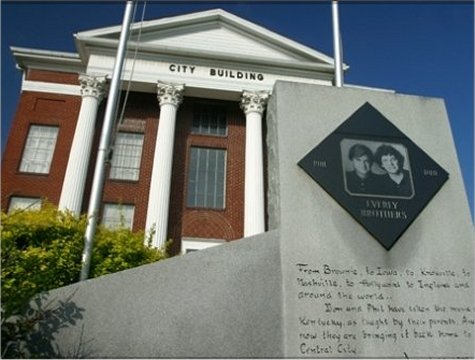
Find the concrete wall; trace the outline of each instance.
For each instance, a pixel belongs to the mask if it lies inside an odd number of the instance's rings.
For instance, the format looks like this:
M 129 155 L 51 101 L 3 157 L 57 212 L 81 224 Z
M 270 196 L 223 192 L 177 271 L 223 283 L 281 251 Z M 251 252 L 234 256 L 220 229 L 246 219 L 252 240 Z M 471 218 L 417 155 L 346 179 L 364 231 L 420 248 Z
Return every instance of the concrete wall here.
M 443 100 L 355 89 L 324 87 L 282 82 L 277 84 L 268 108 L 269 178 L 270 220 L 271 228 L 278 228 L 281 234 L 281 251 L 284 283 L 285 355 L 291 357 L 440 357 L 473 356 L 473 253 L 473 228 L 450 128 Z M 390 250 L 386 250 L 296 163 L 359 108 L 368 101 L 449 173 L 449 179 Z
M 43 322 L 43 333 L 36 334 L 33 349 L 47 357 L 131 358 L 186 357 L 281 357 L 283 353 L 282 297 L 278 232 L 271 232 L 257 238 L 250 238 L 130 270 L 91 280 L 53 291 L 41 301 L 43 309 L 57 309 L 56 314 Z M 75 318 L 74 326 L 70 321 Z

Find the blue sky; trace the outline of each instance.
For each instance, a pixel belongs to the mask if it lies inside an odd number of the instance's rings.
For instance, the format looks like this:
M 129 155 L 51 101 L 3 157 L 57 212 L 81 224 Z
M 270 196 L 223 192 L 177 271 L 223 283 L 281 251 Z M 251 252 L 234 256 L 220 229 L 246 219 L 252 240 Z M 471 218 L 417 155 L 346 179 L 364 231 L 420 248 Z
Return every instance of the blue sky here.
M 474 140 L 474 11 L 473 2 L 436 1 L 386 2 L 347 2 L 340 3 L 340 22 L 344 51 L 344 61 L 351 66 L 345 76 L 346 83 L 393 89 L 400 93 L 440 98 L 445 100 L 473 217 L 474 197 Z M 72 52 L 76 52 L 72 34 L 81 31 L 121 24 L 126 2 L 11 2 L 1 1 L 1 94 L 2 152 L 18 100 L 22 73 L 16 70 L 9 47 L 13 46 Z M 214 8 L 221 8 L 333 57 L 330 1 L 270 2 L 172 2 L 163 3 L 150 1 L 146 5 L 145 20 Z M 143 8 L 139 6 L 135 20 L 139 21 Z

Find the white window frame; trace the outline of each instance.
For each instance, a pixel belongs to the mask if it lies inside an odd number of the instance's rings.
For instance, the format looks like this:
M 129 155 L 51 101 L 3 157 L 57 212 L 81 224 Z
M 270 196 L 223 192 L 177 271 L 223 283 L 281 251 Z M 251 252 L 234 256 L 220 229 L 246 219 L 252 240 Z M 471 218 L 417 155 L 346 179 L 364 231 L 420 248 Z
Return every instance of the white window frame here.
M 133 226 L 134 219 L 135 213 L 135 205 L 131 204 L 104 203 L 103 210 L 101 222 L 104 226 L 110 229 L 114 229 L 123 228 L 127 229 L 132 230 Z M 123 209 L 127 209 L 131 210 L 131 217 L 127 218 Z M 113 217 L 113 214 L 108 214 L 109 211 L 113 211 L 118 213 L 118 218 Z M 113 221 L 109 221 L 109 219 L 113 219 Z
M 12 197 L 11 195 L 8 209 L 8 213 L 9 213 L 15 210 L 40 210 L 42 205 L 42 199 L 39 197 L 14 196 L 13 195 Z
M 55 150 L 56 145 L 59 132 L 59 126 L 43 125 L 31 125 L 27 136 L 22 155 L 19 171 L 25 173 L 49 174 L 51 164 Z M 47 134 L 49 130 L 51 134 Z
M 143 149 L 144 139 L 144 134 L 127 132 L 118 132 L 115 140 L 115 144 L 110 169 L 109 178 L 115 180 L 138 181 L 139 179 Z M 136 150 L 136 156 L 129 156 Z M 137 139 L 137 143 L 131 143 Z
M 220 210 L 224 210 L 226 207 L 226 191 L 227 169 L 227 149 L 216 148 L 197 146 L 190 146 L 190 157 L 188 163 L 188 173 L 186 193 L 186 203 L 187 207 L 194 208 L 213 209 Z M 193 149 L 207 150 L 216 151 L 222 151 L 224 155 L 223 174 L 223 186 L 222 190 L 223 192 L 222 196 L 223 196 L 222 204 L 218 206 L 209 205 L 205 199 L 205 205 L 197 204 L 198 189 L 197 191 L 198 181 L 199 171 L 196 172 L 194 179 L 192 179 L 191 169 L 192 153 Z M 192 186 L 192 181 L 195 181 L 195 191 L 194 189 L 195 198 L 193 203 L 188 202 L 191 195 L 190 189 Z M 207 189 L 207 181 L 205 181 L 205 196 L 208 196 Z M 207 157 L 206 168 L 208 168 L 209 164 L 209 159 Z M 217 181 L 215 178 L 215 185 Z
M 187 238 L 183 238 L 181 246 L 181 254 L 188 254 L 192 252 L 198 251 L 209 248 L 221 245 L 227 242 L 225 240 L 215 239 L 207 239 Z

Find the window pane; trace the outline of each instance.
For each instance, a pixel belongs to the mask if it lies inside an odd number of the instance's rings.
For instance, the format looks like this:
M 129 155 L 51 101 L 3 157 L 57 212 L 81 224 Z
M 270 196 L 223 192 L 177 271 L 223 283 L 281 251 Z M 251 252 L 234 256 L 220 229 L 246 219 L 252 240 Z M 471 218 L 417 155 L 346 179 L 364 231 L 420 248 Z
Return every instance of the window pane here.
M 123 228 L 132 229 L 133 224 L 134 212 L 135 207 L 132 205 L 109 204 L 105 204 L 103 211 L 102 222 L 106 227 L 111 228 Z
M 188 182 L 187 205 L 193 207 L 197 207 L 216 208 L 220 209 L 224 208 L 225 165 L 225 160 L 226 150 L 191 147 L 191 152 L 188 176 Z
M 115 143 L 111 165 L 110 174 L 110 179 L 133 180 L 138 180 L 139 176 L 141 159 L 144 138 L 143 134 L 123 133 L 118 133 L 116 138 Z
M 225 114 L 221 114 L 219 117 L 218 132 L 219 135 L 224 136 L 226 135 L 227 129 L 226 119 Z
M 210 119 L 210 124 L 209 128 L 210 130 L 210 134 L 215 135 L 217 134 L 218 128 L 217 118 L 217 114 L 211 114 Z
M 58 134 L 58 127 L 33 125 L 29 129 L 28 137 L 25 146 L 20 166 L 20 171 L 25 172 L 40 173 L 45 174 L 49 173 Z
M 197 105 L 194 110 L 193 124 L 192 129 L 192 133 L 208 135 L 226 136 L 227 132 L 227 128 L 226 115 L 224 108 L 219 106 L 205 105 Z
M 10 198 L 10 202 L 8 210 L 8 212 L 10 212 L 16 209 L 35 210 L 39 210 L 41 207 L 41 202 L 42 204 L 41 198 L 27 197 L 20 197 L 14 196 Z

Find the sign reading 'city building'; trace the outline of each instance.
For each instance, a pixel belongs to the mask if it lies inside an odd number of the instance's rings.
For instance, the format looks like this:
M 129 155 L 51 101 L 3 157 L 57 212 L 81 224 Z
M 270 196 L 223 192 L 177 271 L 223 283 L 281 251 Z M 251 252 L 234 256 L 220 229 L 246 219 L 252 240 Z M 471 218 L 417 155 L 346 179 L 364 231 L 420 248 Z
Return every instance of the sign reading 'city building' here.
M 298 165 L 304 170 L 388 250 L 392 247 L 445 182 L 449 174 L 369 103 L 366 103 L 352 115 L 301 160 Z

